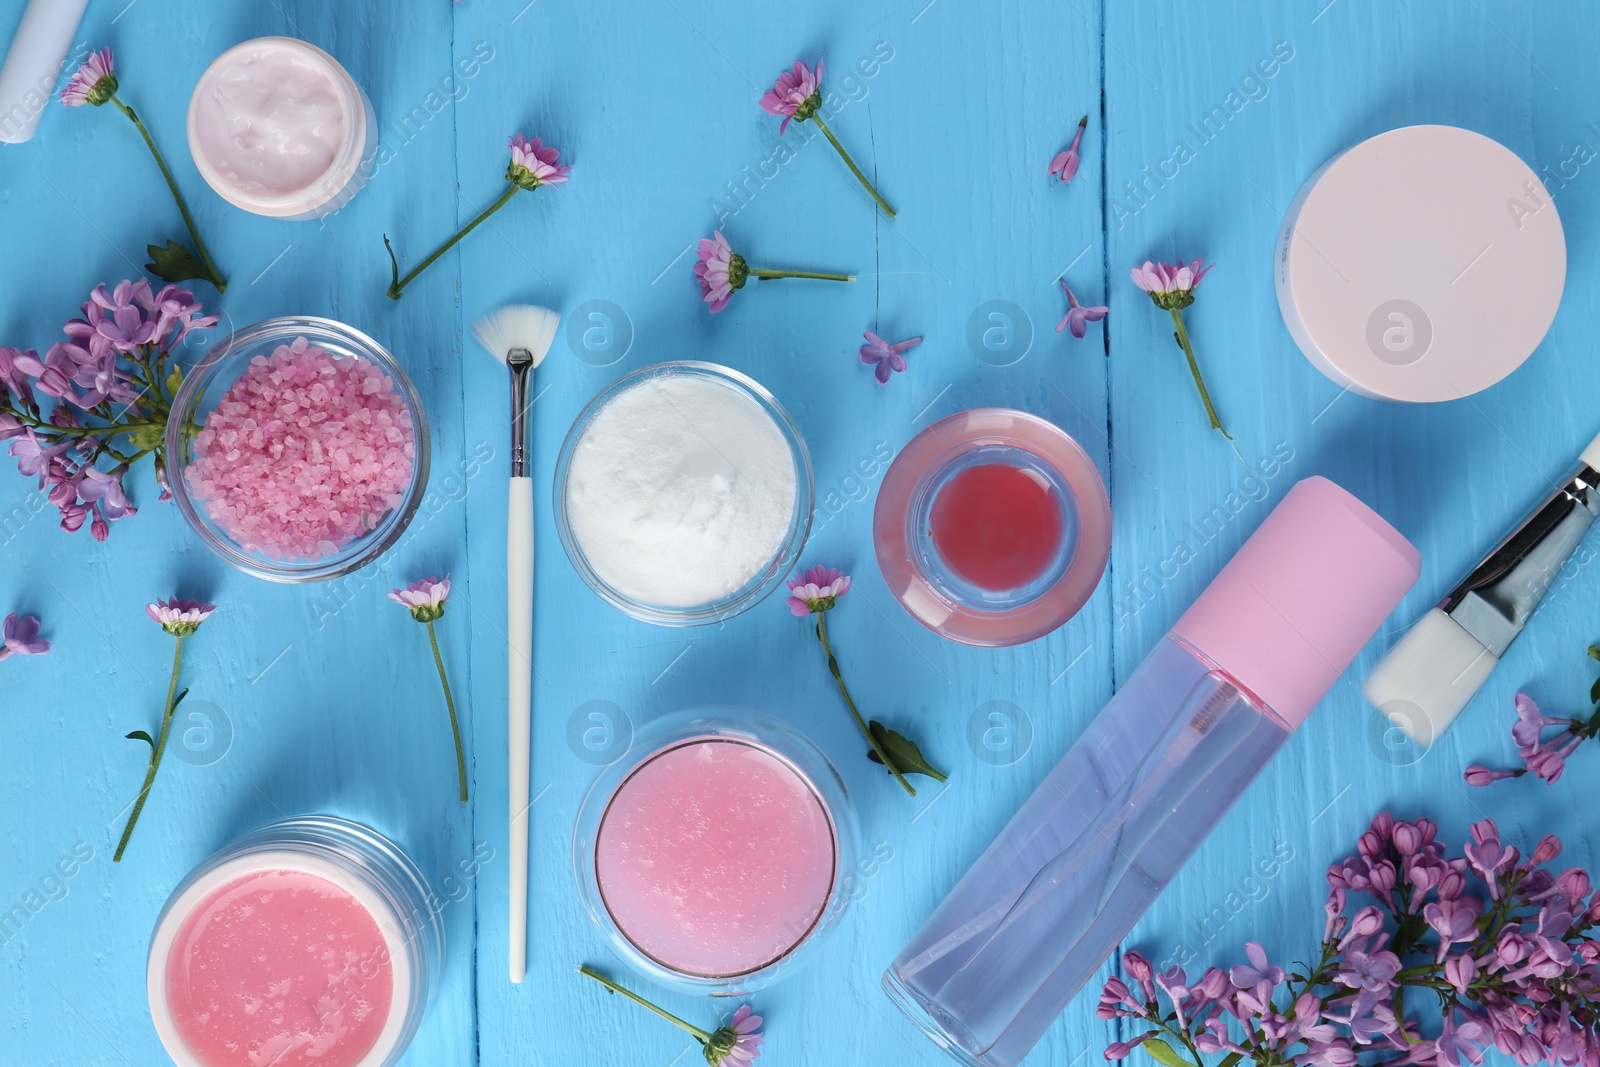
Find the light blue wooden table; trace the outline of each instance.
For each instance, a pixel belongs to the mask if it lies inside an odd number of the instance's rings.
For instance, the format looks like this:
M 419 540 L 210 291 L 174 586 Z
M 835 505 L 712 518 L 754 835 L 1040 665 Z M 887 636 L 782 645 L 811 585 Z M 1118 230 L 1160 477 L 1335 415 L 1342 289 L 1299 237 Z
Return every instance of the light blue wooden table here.
M 1523 686 L 1550 706 L 1583 711 L 1600 568 L 1576 565 L 1453 732 L 1422 759 L 1390 751 L 1357 683 L 1381 653 L 1566 466 L 1599 426 L 1593 338 L 1600 180 L 1573 156 L 1600 150 L 1600 40 L 1583 4 L 1488 0 L 1132 0 L 811 2 L 779 8 L 688 0 L 267 1 L 93 0 L 80 39 L 117 50 L 124 97 L 150 121 L 232 286 L 219 304 L 226 327 L 289 313 L 334 316 L 386 342 L 419 382 L 435 432 L 431 495 L 408 536 L 374 571 L 318 587 L 275 587 L 232 571 L 192 539 L 145 471 L 135 485 L 142 514 L 115 526 L 108 544 L 63 534 L 24 478 L 0 474 L 0 608 L 41 615 L 54 653 L 0 664 L 0 911 L 29 902 L 21 929 L 0 943 L 0 1064 L 149 1065 L 164 1061 L 144 1003 L 144 954 L 156 910 L 192 865 L 255 823 L 320 810 L 367 822 L 402 842 L 448 898 L 445 980 L 408 1064 L 688 1065 L 698 1056 L 682 1035 L 576 976 L 580 962 L 617 967 L 580 908 L 570 869 L 571 824 L 598 757 L 578 740 L 596 713 L 635 723 L 699 702 L 757 705 L 801 725 L 845 769 L 874 865 L 861 900 L 811 967 L 759 996 L 771 1066 L 944 1062 L 879 993 L 881 969 L 1138 661 L 1294 480 L 1317 472 L 1338 480 L 1390 518 L 1424 553 L 1423 578 L 1386 627 L 1129 939 L 1159 962 L 1186 946 L 1200 963 L 1233 961 L 1249 937 L 1292 959 L 1321 931 L 1322 874 L 1379 806 L 1435 817 L 1457 841 L 1471 820 L 1492 814 L 1514 840 L 1560 832 L 1575 864 L 1594 860 L 1591 752 L 1553 789 L 1522 781 L 1467 793 L 1464 764 L 1509 756 L 1510 694 Z M 721 628 L 680 631 L 630 621 L 593 596 L 560 553 L 546 500 L 556 450 L 578 408 L 619 372 L 672 357 L 718 360 L 762 380 L 800 422 L 815 462 L 819 510 L 807 561 L 842 565 L 857 581 L 833 622 L 846 673 L 867 710 L 912 729 L 951 781 L 910 801 L 870 766 L 806 629 L 774 599 Z M 1422 409 L 1346 396 L 1299 356 L 1279 319 L 1268 267 L 1282 212 L 1306 175 L 1341 147 L 1415 121 L 1454 123 L 1491 135 L 1552 176 L 1571 251 L 1567 297 L 1549 337 L 1521 371 L 1472 400 Z M 1116 523 L 1112 565 L 1086 610 L 1054 634 L 1010 651 L 960 648 L 924 631 L 896 605 L 875 569 L 869 519 L 885 459 L 933 420 L 975 405 L 1012 405 L 1050 417 L 1084 443 L 1109 480 Z M 183 148 L 183 110 L 200 71 L 226 46 L 262 34 L 300 35 L 336 55 L 372 95 L 388 156 L 366 191 L 326 224 L 270 222 L 232 209 L 205 188 Z M 0 151 L 0 342 L 44 348 L 94 284 L 134 275 L 148 240 L 180 235 L 179 221 L 132 129 L 111 111 L 50 109 L 34 142 Z M 544 302 L 569 316 L 537 383 L 536 470 L 540 490 L 530 978 L 508 985 L 502 547 L 506 450 L 504 374 L 467 333 L 473 318 L 507 301 Z M 146 601 L 177 592 L 221 605 L 189 650 L 192 729 L 163 770 L 125 863 L 109 860 L 145 756 L 123 733 L 156 724 L 171 641 L 142 616 Z M 507 135 L 518 130 L 550 140 L 575 167 L 569 186 L 520 198 L 392 304 L 383 233 L 412 261 L 500 191 Z M 880 218 L 826 145 L 789 132 L 790 158 L 756 99 L 785 64 L 822 54 L 841 110 L 832 124 L 901 214 Z M 1164 319 L 1126 279 L 1135 261 L 1197 255 L 1218 261 L 1188 322 L 1238 453 L 1209 431 Z M 463 703 L 475 802 L 457 804 L 447 730 L 423 631 L 382 595 L 394 584 L 448 570 L 458 589 L 439 633 Z M 752 286 L 716 318 L 696 299 L 691 242 L 720 225 L 754 263 L 854 270 L 858 283 Z M 1114 1031 L 1092 1016 L 1093 995 L 1074 1002 L 1029 1062 L 1094 1063 Z M 925 338 L 906 373 L 880 389 L 854 355 L 863 329 Z M 1111 313 L 1082 343 L 1055 334 L 1061 274 Z M 1044 172 L 1086 111 L 1085 166 L 1069 187 Z M 722 1006 L 662 993 L 671 1009 L 709 1023 Z M 1015 725 L 998 752 L 978 739 L 997 709 Z M 77 847 L 95 856 L 67 881 L 48 876 Z M 494 851 L 475 878 L 458 878 L 481 845 Z M 22 8 L 6 0 L 0 36 Z

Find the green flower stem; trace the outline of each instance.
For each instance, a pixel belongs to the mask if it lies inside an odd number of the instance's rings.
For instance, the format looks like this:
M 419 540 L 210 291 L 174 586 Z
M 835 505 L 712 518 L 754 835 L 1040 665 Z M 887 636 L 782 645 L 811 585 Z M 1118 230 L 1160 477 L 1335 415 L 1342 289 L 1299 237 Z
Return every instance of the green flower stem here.
M 1169 310 L 1175 326 L 1176 338 L 1186 357 L 1190 369 L 1212 427 L 1220 432 L 1229 440 L 1234 440 L 1223 427 L 1213 405 L 1204 381 L 1190 342 L 1180 309 L 1173 308 Z
M 856 279 L 854 275 L 804 271 L 792 271 L 749 268 L 749 274 L 760 280 L 772 280 L 786 278 L 795 278 L 852 282 Z
M 220 293 L 225 292 L 228 283 L 221 276 L 200 236 L 182 195 L 163 157 L 146 128 L 133 109 L 112 95 L 109 99 L 137 128 L 154 158 L 173 196 L 188 231 L 196 246 L 197 251 L 207 270 L 210 280 Z
M 894 218 L 896 213 L 858 167 L 818 113 L 810 116 L 842 158 L 850 170 L 861 184 L 872 196 L 888 217 Z
M 464 805 L 468 800 L 468 788 L 465 759 L 457 714 L 435 633 L 433 621 L 429 620 L 426 624 L 435 663 L 440 677 L 449 714 L 455 744 L 460 790 L 460 800 Z
M 185 637 L 177 635 L 172 672 L 161 728 L 150 761 L 145 779 L 113 857 L 114 862 L 120 862 L 134 828 L 153 785 L 168 739 L 175 708 L 175 699 Z
M 885 750 L 881 747 L 858 710 L 843 680 L 841 671 L 826 634 L 826 611 L 817 613 L 816 633 L 827 658 L 829 668 L 851 714 L 872 748 L 887 769 L 911 796 L 916 796 L 916 790 L 898 769 Z
M 400 298 L 405 287 L 439 258 L 498 210 L 505 206 L 521 187 L 513 182 L 497 200 L 402 278 L 398 276 L 398 263 L 395 259 L 387 237 L 384 244 L 389 248 L 393 270 L 391 284 L 385 295 L 396 301 Z
M 121 423 L 114 423 L 105 427 L 83 427 L 65 428 L 35 417 L 28 413 L 7 405 L 0 405 L 4 409 L 15 415 L 19 420 L 30 427 L 47 430 L 54 439 L 74 438 L 92 435 L 98 437 L 115 436 L 143 428 L 165 428 L 168 420 L 143 420 Z M 79 432 L 66 432 L 70 429 Z
M 703 1045 L 710 1041 L 713 1035 L 709 1032 L 695 1026 L 638 995 L 606 978 L 585 965 L 580 967 L 580 973 L 600 983 L 612 993 L 619 993 L 694 1036 Z

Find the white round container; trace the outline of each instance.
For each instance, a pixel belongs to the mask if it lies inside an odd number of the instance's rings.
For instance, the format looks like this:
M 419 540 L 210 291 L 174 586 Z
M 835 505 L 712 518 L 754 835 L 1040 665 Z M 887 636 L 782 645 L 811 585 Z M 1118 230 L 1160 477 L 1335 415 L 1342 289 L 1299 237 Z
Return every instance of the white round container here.
M 1287 211 L 1275 253 L 1276 292 L 1285 324 L 1305 356 L 1335 383 L 1368 397 L 1400 402 L 1436 402 L 1468 396 L 1494 385 L 1521 365 L 1542 340 L 1556 314 L 1566 278 L 1566 250 L 1562 226 L 1553 202 L 1533 170 L 1508 149 L 1483 135 L 1455 127 L 1431 125 L 1399 128 L 1366 140 L 1332 158 L 1308 179 Z
M 188 922 L 218 891 L 252 875 L 286 873 L 309 875 L 342 891 L 364 911 L 379 931 L 381 943 L 365 947 L 387 967 L 392 986 L 384 1020 L 373 1044 L 363 1053 L 337 1047 L 341 1032 L 337 1021 L 327 1028 L 336 1038 L 334 1046 L 311 1054 L 323 1061 L 361 1067 L 392 1067 L 402 1057 L 428 1007 L 442 966 L 444 942 L 438 903 L 419 870 L 396 845 L 364 826 L 333 817 L 308 816 L 280 820 L 260 827 L 203 862 L 172 893 L 156 922 L 147 962 L 147 991 L 153 1024 L 169 1056 L 180 1067 L 215 1067 L 219 1061 L 190 1047 L 169 995 L 169 966 L 190 966 L 188 960 L 175 957 L 176 945 Z M 309 1003 L 321 996 L 337 999 L 369 977 L 358 970 L 338 975 L 339 982 L 326 988 L 262 989 L 257 1012 L 265 1016 L 272 996 L 300 998 Z M 228 1063 L 256 1055 L 243 1047 L 228 1055 Z M 286 927 L 279 936 L 291 943 L 302 931 Z
M 187 120 L 188 144 L 196 166 L 211 188 L 227 201 L 255 214 L 292 220 L 316 218 L 340 209 L 357 193 L 374 169 L 378 136 L 373 108 L 363 90 L 331 55 L 306 42 L 286 37 L 263 37 L 241 43 L 221 54 L 202 75 L 191 98 Z

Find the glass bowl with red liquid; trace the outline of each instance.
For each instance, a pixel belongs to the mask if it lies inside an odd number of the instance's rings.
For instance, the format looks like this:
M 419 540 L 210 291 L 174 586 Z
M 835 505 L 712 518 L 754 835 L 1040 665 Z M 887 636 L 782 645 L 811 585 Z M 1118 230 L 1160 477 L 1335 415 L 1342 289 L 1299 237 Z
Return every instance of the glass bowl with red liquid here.
M 987 408 L 961 412 L 932 425 L 912 440 L 892 464 L 879 491 L 874 518 L 874 540 L 880 569 L 893 594 L 913 617 L 944 637 L 974 646 L 997 647 L 1025 643 L 1055 630 L 1080 610 L 1098 585 L 1110 555 L 1111 516 L 1105 483 L 1092 460 L 1069 435 L 1043 418 L 1011 409 Z

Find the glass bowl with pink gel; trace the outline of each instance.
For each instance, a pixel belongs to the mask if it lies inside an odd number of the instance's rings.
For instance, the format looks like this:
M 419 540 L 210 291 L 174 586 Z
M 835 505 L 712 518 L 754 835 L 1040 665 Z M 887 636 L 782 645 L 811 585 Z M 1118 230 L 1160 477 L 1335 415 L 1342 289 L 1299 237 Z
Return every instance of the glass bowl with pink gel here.
M 305 317 L 269 320 L 232 333 L 208 353 L 179 386 L 166 432 L 167 483 L 184 518 L 208 547 L 241 570 L 275 582 L 323 581 L 355 571 L 381 556 L 405 532 L 425 493 L 429 466 L 429 437 L 420 396 L 396 360 L 372 338 L 333 320 Z
M 147 965 L 147 990 L 154 1026 L 170 1057 L 180 1067 L 386 1067 L 400 1061 L 428 1007 L 443 958 L 444 944 L 440 913 L 420 871 L 396 845 L 367 827 L 330 816 L 285 819 L 260 827 L 202 863 L 173 892 L 155 924 Z
M 854 819 L 840 775 L 811 741 L 776 718 L 750 710 L 718 707 L 691 710 L 657 719 L 639 730 L 627 752 L 598 776 L 582 803 L 574 836 L 574 867 L 587 910 L 620 958 L 644 976 L 684 992 L 737 996 L 763 987 L 812 956 L 858 889 Z

